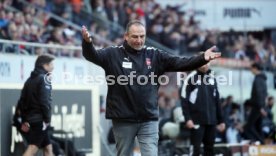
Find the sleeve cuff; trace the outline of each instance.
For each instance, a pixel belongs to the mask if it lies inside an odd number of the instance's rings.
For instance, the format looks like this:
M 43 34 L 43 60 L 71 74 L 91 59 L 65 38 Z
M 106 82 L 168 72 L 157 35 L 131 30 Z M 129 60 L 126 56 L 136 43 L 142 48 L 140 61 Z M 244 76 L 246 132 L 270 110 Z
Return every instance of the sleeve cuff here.
M 201 58 L 200 59 L 204 62 L 205 62 L 206 65 L 209 61 L 205 60 L 205 53 L 204 51 L 202 55 L 201 53 Z

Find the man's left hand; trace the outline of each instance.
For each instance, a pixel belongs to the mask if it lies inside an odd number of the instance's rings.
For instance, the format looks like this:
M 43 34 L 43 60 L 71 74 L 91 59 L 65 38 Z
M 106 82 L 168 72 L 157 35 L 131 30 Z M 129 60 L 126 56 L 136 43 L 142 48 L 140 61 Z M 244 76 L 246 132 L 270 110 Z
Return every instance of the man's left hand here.
M 30 124 L 28 122 L 24 122 L 23 124 L 22 122 L 21 129 L 22 131 L 26 133 L 29 132 L 30 128 Z
M 216 46 L 214 46 L 205 51 L 204 56 L 206 61 L 210 61 L 217 58 L 221 57 L 221 52 L 213 52 L 216 50 Z

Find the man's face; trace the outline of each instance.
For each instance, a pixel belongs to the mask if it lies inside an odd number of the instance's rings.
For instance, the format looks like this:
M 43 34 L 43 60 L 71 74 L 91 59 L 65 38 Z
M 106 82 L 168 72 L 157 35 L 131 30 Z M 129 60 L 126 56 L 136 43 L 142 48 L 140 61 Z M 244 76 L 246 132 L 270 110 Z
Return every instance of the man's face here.
M 256 75 L 257 71 L 257 69 L 252 67 L 250 69 L 253 74 Z
M 50 63 L 46 64 L 43 65 L 44 69 L 48 72 L 52 72 L 54 68 L 54 65 L 52 60 Z
M 274 104 L 274 97 L 272 100 L 271 98 L 268 102 L 269 106 L 273 106 Z
M 145 27 L 141 25 L 133 25 L 129 28 L 129 32 L 126 33 L 124 37 L 125 37 L 125 39 L 130 46 L 131 47 L 136 50 L 141 50 L 143 47 L 145 43 L 146 32 L 145 31 Z

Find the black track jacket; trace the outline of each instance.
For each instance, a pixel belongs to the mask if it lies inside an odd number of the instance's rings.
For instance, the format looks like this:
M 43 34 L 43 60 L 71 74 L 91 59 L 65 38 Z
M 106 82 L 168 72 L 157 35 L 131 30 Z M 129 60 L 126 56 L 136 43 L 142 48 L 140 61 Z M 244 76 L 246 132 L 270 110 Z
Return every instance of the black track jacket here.
M 192 76 L 188 80 L 186 88 L 186 96 L 184 100 L 182 101 L 183 113 L 185 118 L 185 122 L 189 120 L 193 120 L 194 124 L 207 125 L 216 125 L 222 123 L 223 121 L 221 109 L 219 101 L 219 94 L 217 86 L 217 83 L 214 76 L 211 71 L 212 70 L 209 70 L 205 73 L 201 73 L 203 72 L 198 71 Z
M 261 74 L 256 75 L 254 79 L 251 94 L 251 101 L 253 108 L 260 110 L 260 109 L 265 107 L 265 103 L 267 95 L 267 86 L 266 82 L 267 78 L 265 74 L 263 73 L 259 73 Z
M 19 100 L 17 105 L 16 112 L 20 111 L 20 115 L 22 117 L 22 121 L 31 123 L 36 122 L 40 122 L 45 121 L 43 122 L 49 123 L 51 120 L 51 105 L 52 101 L 51 92 L 52 88 L 51 84 L 46 81 L 45 77 L 47 73 L 42 67 L 36 67 L 35 69 L 25 83 Z
M 95 49 L 92 43 L 88 43 L 83 40 L 82 46 L 83 50 L 83 55 L 87 60 L 101 66 L 104 70 L 106 75 L 113 78 L 106 78 L 108 85 L 106 116 L 107 119 L 119 119 L 136 122 L 145 121 L 158 120 L 159 110 L 157 101 L 159 84 L 155 84 L 158 82 L 158 77 L 166 72 L 173 71 L 187 71 L 195 69 L 207 63 L 203 54 L 199 56 L 190 58 L 182 58 L 170 55 L 155 48 L 145 46 L 140 50 L 138 51 L 130 47 L 125 41 L 123 45 L 110 47 L 98 50 Z M 132 82 L 130 78 L 126 81 L 126 84 L 118 84 L 117 78 L 122 75 L 130 77 L 131 73 L 135 76 Z M 155 74 L 152 79 L 149 78 L 150 74 Z M 137 83 L 142 81 L 143 85 Z M 146 80 L 145 76 L 150 79 Z M 137 78 L 142 75 L 144 77 Z M 154 81 L 154 85 L 150 82 Z M 116 83 L 110 84 L 115 81 Z

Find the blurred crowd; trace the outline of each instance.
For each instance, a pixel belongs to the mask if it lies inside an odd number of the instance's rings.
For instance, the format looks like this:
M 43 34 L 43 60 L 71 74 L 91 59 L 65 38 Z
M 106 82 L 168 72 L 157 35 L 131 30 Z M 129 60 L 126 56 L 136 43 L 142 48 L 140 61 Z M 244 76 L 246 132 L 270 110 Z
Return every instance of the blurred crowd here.
M 163 8 L 153 0 L 130 1 L 124 0 L 119 1 L 113 0 L 96 0 L 91 2 L 94 12 L 105 17 L 110 21 L 115 22 L 124 27 L 129 20 L 138 19 L 142 21 L 147 26 L 147 36 L 173 50 L 180 55 L 193 55 L 194 52 L 203 51 L 214 45 L 217 45 L 219 51 L 221 51 L 223 56 L 233 58 L 244 60 L 249 60 L 263 63 L 266 67 L 268 69 L 276 68 L 276 59 L 275 42 L 273 45 L 270 35 L 264 32 L 259 36 L 255 36 L 251 34 L 245 34 L 242 32 L 236 32 L 232 30 L 228 32 L 221 32 L 218 30 L 207 30 L 201 28 L 200 21 L 196 21 L 193 15 L 186 11 L 181 10 L 181 6 L 168 6 Z
M 22 3 L 17 1 L 8 1 L 1 2 L 1 31 L 0 36 L 2 39 L 6 39 L 18 41 L 22 41 L 31 42 L 53 44 L 72 45 L 76 45 L 80 43 L 75 37 L 76 31 L 67 26 L 62 24 L 58 26 L 54 25 L 55 21 L 51 19 L 49 15 L 41 10 L 31 6 Z M 19 49 L 18 53 L 28 54 L 32 54 L 30 48 L 23 45 L 20 45 L 19 47 L 11 45 L 6 51 L 9 52 L 15 52 Z M 50 11 L 55 11 L 51 4 L 47 4 L 45 0 L 39 0 L 32 3 L 40 8 L 47 9 Z M 69 51 L 62 51 L 58 53 L 57 50 L 49 49 L 47 52 L 56 56 L 69 56 Z M 34 52 L 34 54 L 39 54 L 43 53 L 45 49 L 37 48 Z M 79 58 L 80 54 L 73 54 Z M 13 10 L 7 8 L 12 6 Z
M 94 34 L 99 35 L 103 40 L 96 38 L 94 43 L 99 47 L 103 47 L 108 45 L 107 40 L 112 44 L 119 44 L 123 42 L 123 29 L 117 29 L 112 25 L 106 23 L 112 22 L 124 28 L 129 21 L 135 19 L 141 20 L 147 26 L 147 36 L 151 39 L 175 51 L 176 55 L 192 55 L 196 52 L 205 50 L 213 45 L 217 45 L 218 50 L 222 52 L 223 57 L 234 58 L 244 60 L 249 60 L 263 63 L 268 70 L 274 70 L 276 67 L 276 58 L 275 43 L 273 43 L 269 33 L 261 32 L 257 36 L 252 33 L 236 32 L 232 30 L 225 32 L 218 30 L 210 30 L 202 29 L 200 21 L 196 21 L 192 13 L 188 11 L 181 10 L 181 6 L 171 6 L 163 7 L 153 0 L 139 0 L 135 1 L 119 0 L 93 0 L 89 1 L 81 0 L 26 0 L 34 6 L 27 5 L 17 0 L 6 0 L 0 3 L 1 12 L 0 19 L 0 27 L 1 29 L 0 38 L 5 39 L 52 44 L 71 45 L 80 45 L 81 41 L 81 35 L 79 31 L 65 23 L 59 21 L 52 17 L 49 13 L 57 15 L 69 22 L 71 22 L 79 26 L 84 25 Z M 68 52 L 55 53 L 54 49 L 49 51 L 55 55 L 66 56 L 71 56 Z M 72 56 L 80 57 L 80 52 L 75 52 Z M 5 5 L 17 9 L 15 10 L 6 9 Z M 39 49 L 34 52 L 40 54 L 43 50 Z M 23 45 L 18 48 L 24 48 Z M 102 21 L 110 21 L 105 23 Z

